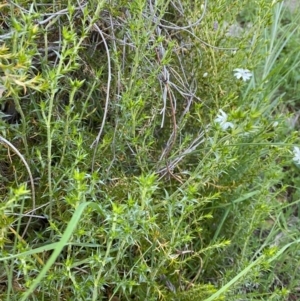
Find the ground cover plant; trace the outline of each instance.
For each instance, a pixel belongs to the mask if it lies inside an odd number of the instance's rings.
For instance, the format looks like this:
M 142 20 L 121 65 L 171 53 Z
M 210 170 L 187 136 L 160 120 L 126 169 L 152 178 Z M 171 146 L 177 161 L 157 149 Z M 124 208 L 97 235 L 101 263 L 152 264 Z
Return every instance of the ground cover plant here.
M 298 174 L 300 159 L 297 116 L 299 81 L 299 28 L 299 13 L 289 11 L 281 1 L 146 1 L 78 1 L 5 2 L 0 5 L 0 80 L 1 108 L 0 131 L 0 300 L 297 300 L 299 276 Z

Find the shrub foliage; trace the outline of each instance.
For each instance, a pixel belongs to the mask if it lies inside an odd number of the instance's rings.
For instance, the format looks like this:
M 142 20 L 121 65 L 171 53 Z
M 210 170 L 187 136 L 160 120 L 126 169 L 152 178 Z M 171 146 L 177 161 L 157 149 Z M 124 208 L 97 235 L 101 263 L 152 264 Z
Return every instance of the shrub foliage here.
M 75 1 L 31 2 L 1 3 L 0 58 L 1 85 L 0 156 L 1 179 L 0 228 L 0 295 L 3 300 L 191 300 L 236 300 L 237 296 L 250 298 L 280 300 L 288 296 L 293 284 L 284 267 L 279 267 L 280 259 L 298 239 L 283 228 L 287 218 L 279 218 L 283 207 L 290 209 L 285 170 L 292 168 L 290 146 L 298 140 L 290 124 L 285 103 L 291 90 L 287 83 L 296 70 L 300 59 L 286 50 L 293 45 L 293 36 L 299 34 L 291 22 L 283 23 L 283 3 L 260 1 L 146 1 L 142 0 L 124 1 Z M 251 79 L 235 78 L 234 69 L 249 70 Z M 278 268 L 282 273 L 270 272 Z

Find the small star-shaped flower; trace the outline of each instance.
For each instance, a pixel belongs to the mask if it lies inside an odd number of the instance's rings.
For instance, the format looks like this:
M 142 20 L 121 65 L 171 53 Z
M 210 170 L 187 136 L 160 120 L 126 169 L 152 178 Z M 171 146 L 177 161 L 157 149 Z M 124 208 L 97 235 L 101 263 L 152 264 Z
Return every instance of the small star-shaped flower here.
M 220 114 L 218 114 L 214 121 L 219 124 L 222 129 L 223 130 L 227 130 L 228 128 L 232 128 L 234 127 L 233 123 L 227 121 L 228 116 L 227 115 L 223 110 L 219 109 Z
M 299 147 L 295 146 L 293 150 L 294 155 L 293 160 L 296 164 L 300 164 L 300 151 Z
M 234 76 L 238 79 L 243 79 L 241 80 L 246 81 L 248 80 L 252 77 L 253 73 L 249 70 L 247 69 L 238 68 L 234 69 Z

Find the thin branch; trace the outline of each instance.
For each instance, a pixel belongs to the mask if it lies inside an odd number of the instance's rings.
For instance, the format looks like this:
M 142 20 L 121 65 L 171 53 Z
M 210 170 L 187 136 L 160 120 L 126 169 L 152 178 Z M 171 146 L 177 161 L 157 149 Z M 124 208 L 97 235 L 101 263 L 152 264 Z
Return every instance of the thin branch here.
M 0 135 L 0 143 L 4 144 L 12 149 L 15 154 L 19 156 L 20 160 L 21 159 L 25 166 L 29 175 L 30 179 L 32 194 L 32 204 L 33 210 L 30 212 L 34 213 L 36 209 L 35 210 L 36 205 L 35 198 L 35 193 L 34 182 L 30 168 L 28 164 L 23 156 L 18 150 L 15 146 L 6 139 Z M 30 217 L 24 230 L 22 235 L 22 239 L 24 237 L 27 231 L 32 218 L 32 215 L 30 215 Z
M 107 87 L 107 91 L 105 104 L 104 113 L 100 129 L 96 138 L 92 144 L 91 147 L 92 149 L 94 146 L 94 150 L 92 160 L 92 164 L 91 168 L 93 172 L 96 153 L 104 127 L 105 124 L 108 111 L 109 98 L 110 94 L 111 78 L 112 78 L 111 71 L 111 60 L 108 46 L 105 38 L 103 33 L 100 29 L 96 23 L 93 25 L 96 30 L 100 35 L 103 41 L 105 48 L 107 56 L 108 64 L 108 72 Z M 79 6 L 83 13 L 84 15 L 83 7 L 79 1 L 80 0 L 76 0 Z M 92 24 L 92 19 L 93 18 L 89 17 L 89 20 Z
M 92 161 L 92 170 L 93 172 L 95 158 L 98 146 L 104 127 L 105 124 L 108 111 L 109 98 L 110 94 L 111 78 L 111 60 L 108 46 L 103 34 L 99 27 L 95 23 L 94 25 L 95 27 L 99 34 L 100 34 L 104 44 L 107 56 L 108 64 L 108 71 L 107 90 L 106 99 L 105 104 L 104 113 L 101 126 L 97 136 L 94 142 L 92 143 L 91 148 L 94 147 L 94 149 Z

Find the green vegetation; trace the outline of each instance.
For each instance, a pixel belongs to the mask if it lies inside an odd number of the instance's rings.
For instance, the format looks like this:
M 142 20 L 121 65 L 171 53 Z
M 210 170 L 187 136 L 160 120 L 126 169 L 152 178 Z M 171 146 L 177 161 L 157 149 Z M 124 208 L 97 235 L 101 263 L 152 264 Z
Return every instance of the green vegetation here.
M 22 1 L 0 3 L 0 178 L 0 300 L 91 300 L 95 301 L 180 300 L 296 300 L 300 299 L 299 284 L 299 177 L 300 156 L 298 132 L 299 70 L 300 11 L 290 12 L 280 1 L 244 0 L 188 1 L 146 1 L 142 0 L 124 1 L 58 1 L 38 3 Z

